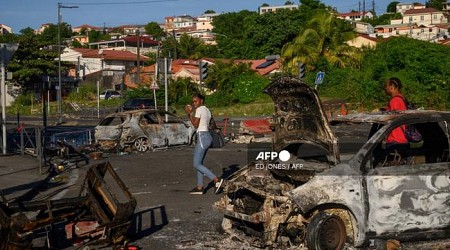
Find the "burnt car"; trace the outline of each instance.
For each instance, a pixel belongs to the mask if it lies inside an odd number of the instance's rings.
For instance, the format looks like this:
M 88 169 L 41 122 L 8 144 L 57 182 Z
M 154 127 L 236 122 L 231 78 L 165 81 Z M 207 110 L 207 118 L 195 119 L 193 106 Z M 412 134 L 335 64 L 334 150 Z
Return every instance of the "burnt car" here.
M 253 245 L 263 247 L 305 245 L 310 249 L 341 249 L 349 247 L 385 246 L 388 240 L 405 244 L 414 241 L 450 238 L 450 185 L 449 130 L 450 112 L 412 110 L 397 112 L 384 112 L 369 114 L 357 114 L 339 117 L 333 121 L 341 126 L 356 123 L 367 128 L 367 138 L 355 150 L 345 154 L 340 153 L 342 146 L 324 112 L 316 91 L 299 80 L 285 77 L 274 80 L 264 91 L 271 96 L 275 104 L 273 145 L 272 150 L 281 154 L 275 160 L 256 160 L 238 170 L 227 180 L 223 196 L 213 207 L 224 214 L 222 226 L 226 231 L 250 240 Z M 413 124 L 423 137 L 423 142 L 404 151 L 398 150 L 388 151 L 384 150 L 384 141 L 393 129 L 404 124 Z M 289 152 L 289 157 L 280 157 L 283 150 Z
M 191 144 L 195 129 L 189 122 L 186 122 L 179 117 L 169 112 L 151 109 L 143 109 L 141 110 L 135 110 L 116 113 L 111 114 L 104 118 L 95 128 L 95 138 L 101 149 L 105 151 L 110 150 L 135 150 L 139 152 L 143 152 L 157 148 Z

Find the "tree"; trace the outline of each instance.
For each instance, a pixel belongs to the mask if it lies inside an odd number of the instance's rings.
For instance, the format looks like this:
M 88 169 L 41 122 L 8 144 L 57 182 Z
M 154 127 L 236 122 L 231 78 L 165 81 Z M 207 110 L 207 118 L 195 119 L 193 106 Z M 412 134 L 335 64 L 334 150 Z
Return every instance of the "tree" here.
M 217 13 L 213 10 L 207 10 L 203 13 L 206 14 L 214 14 Z
M 300 6 L 299 8 L 303 11 L 307 13 L 313 11 L 311 10 L 315 10 L 326 9 L 326 5 L 325 5 L 318 0 L 300 0 Z
M 306 15 L 297 9 L 293 10 L 281 9 L 273 13 L 269 13 L 264 15 L 258 15 L 250 16 L 245 19 L 245 30 L 243 42 L 247 44 L 241 52 L 245 52 L 241 58 L 254 59 L 259 59 L 274 54 L 280 54 L 284 44 L 291 41 L 296 37 L 303 26 L 305 26 L 307 20 Z
M 199 59 L 202 56 L 198 53 L 199 48 L 203 43 L 199 38 L 195 38 L 190 36 L 185 33 L 180 37 L 180 42 L 179 42 L 177 47 L 178 51 L 178 57 L 181 58 Z
M 310 69 L 314 69 L 319 64 L 323 64 L 322 57 L 328 65 L 342 67 L 352 66 L 353 67 L 359 67 L 361 60 L 361 55 L 357 49 L 346 44 L 344 42 L 354 37 L 354 33 L 349 25 L 342 20 L 336 18 L 335 15 L 325 11 L 317 13 L 308 23 L 307 28 L 291 42 L 286 44 L 283 48 L 282 55 L 284 63 L 288 70 L 292 72 L 296 72 L 298 63 L 301 62 L 306 63 Z
M 259 7 L 269 7 L 270 5 L 266 3 L 264 3 Z
M 438 10 L 442 10 L 444 6 L 444 5 L 446 2 L 446 0 L 429 0 L 427 1 L 426 2 L 426 7 L 430 7 L 434 8 Z
M 28 30 L 23 30 L 24 32 L 22 35 L 18 36 L 16 42 L 19 42 L 19 48 L 15 53 L 12 60 L 8 66 L 9 71 L 13 72 L 13 78 L 15 82 L 23 87 L 30 89 L 33 88 L 35 83 L 42 82 L 41 77 L 46 75 L 51 76 L 56 76 L 57 74 L 58 67 L 56 58 L 58 57 L 57 51 L 55 50 L 48 49 L 47 43 L 43 43 L 41 35 L 36 35 Z M 63 66 L 63 70 L 67 69 Z
M 281 9 L 276 12 L 260 15 L 254 12 L 242 11 L 238 13 L 231 13 L 223 14 L 215 18 L 213 22 L 214 26 L 213 32 L 216 34 L 217 48 L 225 58 L 236 59 L 259 59 L 271 54 L 280 54 L 282 46 L 293 39 L 299 32 L 306 22 L 307 18 L 306 14 L 297 9 L 293 10 Z
M 38 37 L 42 43 L 47 44 L 58 44 L 58 25 L 52 24 L 51 24 L 46 28 L 44 29 L 42 33 Z M 64 22 L 60 24 L 60 32 L 61 44 L 64 44 L 64 42 L 72 37 L 72 33 L 71 26 Z
M 253 101 L 256 97 L 262 93 L 263 87 L 267 85 L 267 79 L 264 79 L 251 69 L 249 64 L 241 63 L 227 62 L 218 60 L 213 64 L 209 66 L 209 70 L 208 78 L 206 78 L 205 83 L 207 87 L 216 91 L 208 100 L 208 103 L 214 106 L 227 106 L 231 104 L 240 102 L 241 100 L 246 103 Z
M 386 12 L 389 13 L 396 13 L 397 11 L 396 6 L 401 2 L 395 1 L 391 2 L 390 2 L 387 7 Z
M 164 32 L 163 30 L 158 23 L 154 22 L 150 22 L 144 27 L 147 34 L 152 35 L 153 38 L 158 40 L 159 39 L 164 36 Z
M 89 40 L 92 44 L 92 42 L 96 42 L 104 40 L 109 40 L 111 38 L 109 34 L 103 34 L 103 32 L 101 31 L 94 30 L 90 30 L 88 33 Z
M 360 21 L 365 22 L 371 24 L 372 26 L 381 25 L 385 25 L 390 24 L 390 21 L 394 19 L 401 19 L 402 17 L 401 13 L 397 13 L 396 12 L 392 13 L 387 13 L 377 17 L 371 18 L 364 18 Z
M 223 57 L 232 59 L 245 58 L 244 56 L 249 48 L 249 45 L 246 40 L 245 33 L 245 21 L 247 17 L 254 16 L 260 16 L 255 12 L 251 12 L 247 10 L 242 11 L 222 14 L 214 18 L 212 23 L 214 27 L 212 32 L 216 34 L 216 38 L 218 49 L 221 53 Z
M 168 92 L 169 98 L 170 100 L 176 102 L 174 103 L 183 102 L 185 103 L 190 102 L 190 100 L 189 100 L 193 95 L 194 94 L 199 92 L 198 84 L 192 81 L 192 79 L 188 78 L 179 78 L 170 82 Z
M 286 1 L 284 5 L 294 5 L 295 3 L 291 1 Z

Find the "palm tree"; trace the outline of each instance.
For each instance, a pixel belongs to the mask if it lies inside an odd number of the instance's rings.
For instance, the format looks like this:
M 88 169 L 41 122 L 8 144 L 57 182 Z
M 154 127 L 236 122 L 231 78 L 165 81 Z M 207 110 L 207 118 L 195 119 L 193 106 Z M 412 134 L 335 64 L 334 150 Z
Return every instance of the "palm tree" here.
M 342 20 L 337 19 L 334 14 L 327 12 L 318 12 L 308 23 L 305 30 L 292 41 L 284 46 L 282 50 L 282 55 L 284 64 L 290 72 L 295 72 L 299 62 L 303 62 L 307 65 L 309 70 L 314 69 L 314 65 L 323 57 L 329 64 L 342 68 L 348 66 L 353 67 L 359 67 L 362 59 L 361 54 L 359 50 L 344 43 L 347 40 L 354 38 L 354 32 L 348 29 L 345 25 Z

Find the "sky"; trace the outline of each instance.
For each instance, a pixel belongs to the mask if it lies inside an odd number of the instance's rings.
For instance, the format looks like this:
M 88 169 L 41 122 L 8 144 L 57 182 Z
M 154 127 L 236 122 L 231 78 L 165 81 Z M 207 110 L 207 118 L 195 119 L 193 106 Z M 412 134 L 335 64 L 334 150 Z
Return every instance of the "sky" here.
M 19 33 L 20 30 L 29 27 L 37 29 L 43 24 L 48 23 L 52 23 L 56 24 L 58 20 L 58 1 L 64 6 L 78 6 L 78 8 L 61 8 L 62 21 L 67 23 L 75 27 L 85 24 L 100 27 L 113 27 L 123 25 L 138 25 L 153 22 L 163 23 L 166 16 L 177 16 L 186 14 L 193 16 L 199 16 L 207 10 L 213 10 L 217 13 L 236 12 L 243 10 L 257 11 L 258 7 L 265 3 L 271 6 L 283 5 L 288 0 L 99 0 L 68 0 L 64 1 L 46 0 L 1 0 L 0 9 L 0 23 L 8 26 L 12 28 L 14 33 Z M 353 9 L 358 11 L 359 1 L 363 5 L 363 0 L 321 0 L 322 3 L 337 8 L 339 12 L 348 12 Z M 378 15 L 386 12 L 386 7 L 392 0 L 365 0 L 366 4 L 366 9 L 372 9 L 372 1 L 375 1 L 375 9 Z M 296 4 L 299 0 L 290 0 Z

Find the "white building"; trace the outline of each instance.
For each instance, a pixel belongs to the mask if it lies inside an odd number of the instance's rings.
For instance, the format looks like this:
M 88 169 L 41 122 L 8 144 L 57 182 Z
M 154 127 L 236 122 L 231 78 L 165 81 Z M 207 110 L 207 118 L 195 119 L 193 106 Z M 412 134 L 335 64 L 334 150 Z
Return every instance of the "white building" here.
M 2 24 L 0 24 L 0 35 L 8 34 L 12 34 L 12 28 L 6 25 Z
M 196 29 L 199 30 L 204 30 L 211 31 L 213 28 L 212 22 L 215 17 L 219 15 L 220 14 L 213 13 L 211 14 L 204 14 L 198 17 L 196 23 Z
M 299 5 L 293 4 L 291 5 L 273 6 L 269 6 L 259 7 L 259 14 L 263 14 L 267 13 L 276 12 L 277 10 L 284 9 L 292 10 L 300 8 L 299 7 Z

